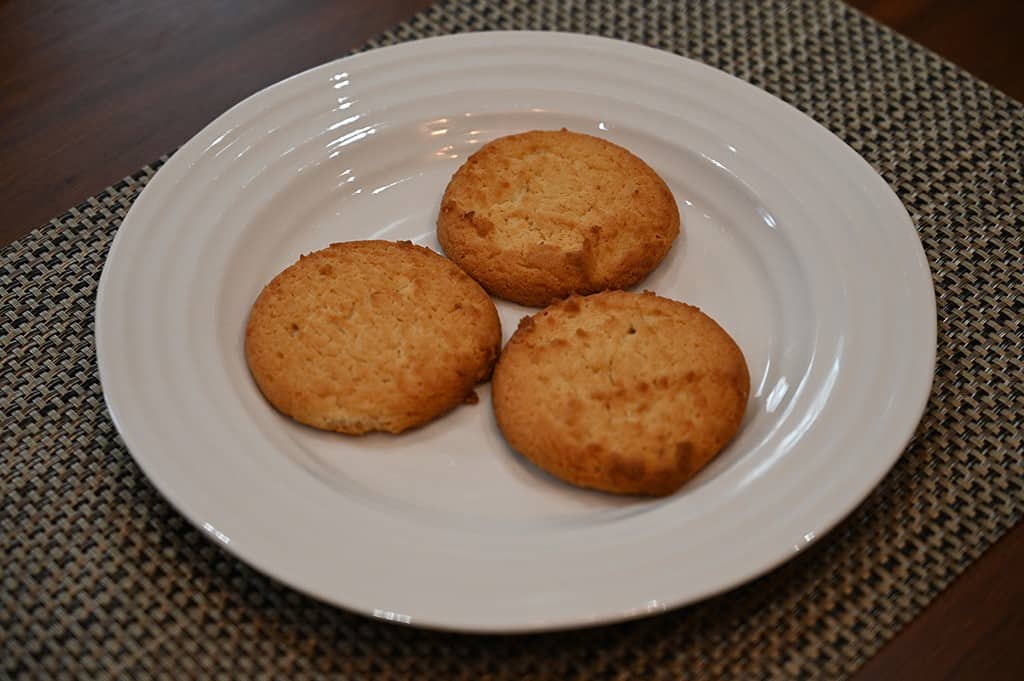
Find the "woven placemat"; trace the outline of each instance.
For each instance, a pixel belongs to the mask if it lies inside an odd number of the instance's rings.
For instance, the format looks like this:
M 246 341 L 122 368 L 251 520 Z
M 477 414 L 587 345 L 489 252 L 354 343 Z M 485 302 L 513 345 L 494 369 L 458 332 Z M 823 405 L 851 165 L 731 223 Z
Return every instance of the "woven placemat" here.
M 221 551 L 168 507 L 136 467 L 108 419 L 94 362 L 93 311 L 96 285 L 108 246 L 126 210 L 156 170 L 149 166 L 4 250 L 0 259 L 0 413 L 3 459 L 0 481 L 0 672 L 15 678 L 198 677 L 305 678 L 337 673 L 350 678 L 743 678 L 842 677 L 857 668 L 987 547 L 1020 519 L 1024 505 L 1021 421 L 1024 412 L 1021 316 L 1024 107 L 935 56 L 833 0 L 685 2 L 494 2 L 438 5 L 376 40 L 373 46 L 465 30 L 539 28 L 595 33 L 652 45 L 709 63 L 781 96 L 833 130 L 873 164 L 901 196 L 918 228 L 933 271 L 940 313 L 935 390 L 916 437 L 893 471 L 859 509 L 819 544 L 775 572 L 721 597 L 656 618 L 586 631 L 515 637 L 478 637 L 415 630 L 359 617 L 309 599 L 262 576 Z

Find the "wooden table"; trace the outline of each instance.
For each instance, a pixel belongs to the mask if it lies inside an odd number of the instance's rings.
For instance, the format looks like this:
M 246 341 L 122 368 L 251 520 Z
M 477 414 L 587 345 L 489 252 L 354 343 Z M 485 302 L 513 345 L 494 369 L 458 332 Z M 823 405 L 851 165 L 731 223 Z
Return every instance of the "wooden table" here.
M 6 244 L 186 141 L 223 110 L 259 89 L 293 73 L 337 57 L 381 31 L 429 5 L 431 0 L 265 0 L 256 4 L 241 0 L 184 0 L 174 3 L 132 0 L 8 0 L 0 6 L 0 206 L 0 245 Z M 1018 525 L 971 567 L 917 619 L 862 668 L 856 679 L 1020 679 L 1024 671 L 1024 525 Z M 947 0 L 851 0 L 854 5 L 957 62 L 1018 99 L 1024 99 L 1024 43 L 1018 34 L 1024 23 L 1024 1 L 988 0 L 970 3 Z

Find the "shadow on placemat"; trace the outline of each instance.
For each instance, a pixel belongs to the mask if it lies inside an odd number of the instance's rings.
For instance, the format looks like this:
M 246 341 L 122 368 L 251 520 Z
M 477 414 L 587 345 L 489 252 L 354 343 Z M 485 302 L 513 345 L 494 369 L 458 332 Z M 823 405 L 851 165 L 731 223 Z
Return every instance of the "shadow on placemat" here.
M 92 320 L 96 283 L 114 231 L 154 168 L 144 169 L 4 250 L 0 262 L 0 407 L 5 455 L 0 487 L 0 546 L 4 551 L 0 613 L 0 669 L 5 674 L 53 677 L 242 676 L 305 678 L 332 671 L 358 678 L 679 678 L 839 678 L 856 669 L 987 547 L 1020 519 L 1024 502 L 1024 462 L 1020 456 L 1024 343 L 1021 328 L 1024 107 L 838 2 L 618 2 L 500 3 L 496 1 L 440 4 L 372 42 L 372 46 L 458 31 L 497 28 L 553 28 L 630 39 L 705 61 L 780 96 L 835 131 L 879 170 L 901 197 L 916 223 L 931 265 L 940 309 L 938 363 L 932 398 L 915 438 L 890 475 L 852 515 L 819 544 L 771 574 L 722 596 L 652 619 L 582 631 L 526 636 L 473 636 L 422 631 L 365 619 L 314 601 L 266 578 L 214 547 L 161 499 L 131 460 L 106 414 L 95 366 Z

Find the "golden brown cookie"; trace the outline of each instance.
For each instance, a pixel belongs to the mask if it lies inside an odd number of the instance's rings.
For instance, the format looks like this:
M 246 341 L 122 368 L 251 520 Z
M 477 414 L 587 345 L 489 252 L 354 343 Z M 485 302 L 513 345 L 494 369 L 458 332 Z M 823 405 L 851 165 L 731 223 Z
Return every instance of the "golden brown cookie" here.
M 679 232 L 679 211 L 670 189 L 648 165 L 627 150 L 600 138 L 564 130 L 558 131 L 533 131 L 499 138 L 481 147 L 453 175 L 442 200 L 438 221 L 438 236 L 443 251 L 493 295 L 526 305 L 541 306 L 570 295 L 632 286 L 653 270 L 666 256 Z
M 483 289 L 452 262 L 429 249 L 406 242 L 356 241 L 336 244 L 306 256 L 279 274 L 266 286 L 252 307 L 246 330 L 246 356 L 252 374 L 263 394 L 278 410 L 309 426 L 350 434 L 383 431 L 397 433 L 429 421 L 472 396 L 474 386 L 489 376 L 501 347 L 500 324 L 494 304 Z
M 499 359 L 491 385 L 497 423 L 510 445 L 544 470 L 574 485 L 618 493 L 653 495 L 669 495 L 692 477 L 734 437 L 744 416 L 749 390 L 749 374 L 743 354 L 729 335 L 698 308 L 651 294 L 613 291 L 582 297 L 574 296 L 523 320 Z

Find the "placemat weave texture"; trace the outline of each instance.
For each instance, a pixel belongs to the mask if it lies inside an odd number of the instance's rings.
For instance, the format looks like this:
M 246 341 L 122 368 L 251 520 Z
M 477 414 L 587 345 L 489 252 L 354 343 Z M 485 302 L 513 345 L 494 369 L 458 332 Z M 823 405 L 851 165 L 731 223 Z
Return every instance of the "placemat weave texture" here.
M 772 574 L 720 597 L 660 617 L 591 630 L 530 636 L 486 637 L 420 631 L 362 618 L 309 599 L 258 574 L 218 549 L 166 504 L 131 460 L 105 410 L 94 357 L 93 312 L 97 281 L 111 240 L 126 211 L 160 164 L 145 168 L 7 248 L 0 255 L 0 556 L 0 675 L 15 678 L 315 678 L 327 675 L 373 679 L 808 678 L 841 678 L 856 669 L 986 548 L 1020 519 L 1024 505 L 1022 317 L 1024 202 L 1024 106 L 834 0 L 763 1 L 501 2 L 494 0 L 437 5 L 372 42 L 370 47 L 461 31 L 491 29 L 555 29 L 606 35 L 669 50 L 730 72 L 786 100 L 831 129 L 871 162 L 898 193 L 916 223 L 932 268 L 939 307 L 938 365 L 932 398 L 914 440 L 896 466 L 864 504 L 823 541 Z

